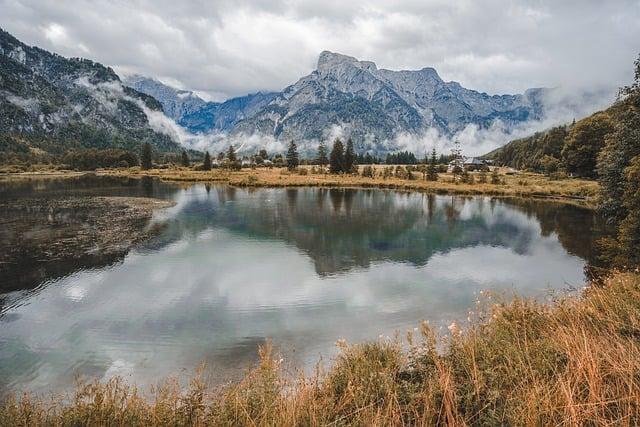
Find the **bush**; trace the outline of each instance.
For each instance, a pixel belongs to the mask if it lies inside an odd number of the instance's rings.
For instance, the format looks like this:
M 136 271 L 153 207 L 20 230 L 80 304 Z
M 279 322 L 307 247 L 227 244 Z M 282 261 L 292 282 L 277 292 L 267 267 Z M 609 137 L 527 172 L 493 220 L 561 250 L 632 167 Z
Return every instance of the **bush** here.
M 363 167 L 362 176 L 363 177 L 373 178 L 374 176 L 374 171 L 372 166 L 368 165 Z

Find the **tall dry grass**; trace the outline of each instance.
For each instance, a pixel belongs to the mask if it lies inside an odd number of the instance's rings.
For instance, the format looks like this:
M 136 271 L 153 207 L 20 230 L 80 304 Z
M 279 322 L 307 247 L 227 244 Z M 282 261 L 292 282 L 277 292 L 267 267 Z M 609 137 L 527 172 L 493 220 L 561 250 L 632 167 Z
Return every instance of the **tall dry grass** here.
M 252 426 L 275 425 L 634 425 L 640 425 L 640 275 L 617 273 L 599 285 L 587 288 L 581 297 L 566 297 L 552 306 L 525 299 L 494 303 L 489 299 L 482 304 L 470 322 L 459 327 L 452 325 L 450 336 L 440 337 L 425 323 L 418 333 L 410 333 L 404 345 L 394 339 L 343 347 L 333 366 L 325 372 L 320 370 L 310 376 L 292 379 L 283 373 L 280 359 L 274 356 L 269 344 L 260 350 L 261 362 L 240 381 L 215 390 L 208 389 L 197 377 L 186 391 L 171 382 L 154 390 L 152 399 L 143 399 L 136 389 L 115 378 L 105 384 L 92 383 L 82 386 L 69 401 L 37 399 L 28 395 L 9 398 L 0 407 L 0 425 L 243 425 Z

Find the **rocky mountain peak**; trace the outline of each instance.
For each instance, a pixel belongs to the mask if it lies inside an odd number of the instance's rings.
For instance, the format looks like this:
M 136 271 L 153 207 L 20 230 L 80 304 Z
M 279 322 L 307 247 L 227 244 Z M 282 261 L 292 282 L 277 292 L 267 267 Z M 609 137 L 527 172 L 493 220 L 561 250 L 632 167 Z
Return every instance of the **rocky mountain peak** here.
M 377 70 L 376 63 L 369 61 L 359 61 L 357 58 L 346 55 L 324 50 L 320 55 L 318 59 L 317 68 L 320 72 L 329 70 L 344 65 L 352 65 L 365 70 L 372 71 Z

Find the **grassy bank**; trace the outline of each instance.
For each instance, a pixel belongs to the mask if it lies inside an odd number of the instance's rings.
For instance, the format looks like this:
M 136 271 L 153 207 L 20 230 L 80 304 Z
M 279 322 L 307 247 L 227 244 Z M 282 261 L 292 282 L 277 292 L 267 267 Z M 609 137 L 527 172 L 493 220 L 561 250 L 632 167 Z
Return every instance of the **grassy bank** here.
M 371 188 L 382 188 L 431 192 L 441 194 L 469 194 L 506 196 L 539 197 L 582 200 L 589 203 L 594 201 L 598 194 L 599 186 L 596 181 L 577 179 L 553 180 L 541 174 L 525 173 L 514 175 L 500 174 L 500 184 L 490 184 L 490 176 L 487 183 L 479 183 L 479 173 L 472 173 L 475 182 L 470 184 L 454 182 L 452 174 L 440 174 L 438 181 L 425 181 L 421 173 L 413 172 L 414 179 L 403 179 L 395 177 L 383 178 L 380 170 L 386 166 L 376 166 L 376 176 L 372 178 L 355 175 L 337 175 L 322 173 L 312 173 L 312 167 L 302 167 L 303 172 L 290 172 L 283 168 L 269 168 L 243 169 L 239 171 L 230 171 L 222 169 L 216 169 L 209 171 L 196 171 L 184 168 L 157 169 L 142 171 L 138 168 L 101 170 L 98 174 L 133 177 L 154 176 L 164 180 L 188 182 L 221 182 L 239 186 L 271 187 L 294 186 L 356 187 Z
M 382 341 L 344 347 L 333 366 L 310 377 L 293 380 L 283 373 L 282 362 L 267 346 L 261 350 L 262 362 L 242 380 L 213 391 L 196 379 L 186 391 L 170 382 L 155 390 L 152 399 L 143 399 L 137 390 L 116 379 L 104 384 L 90 384 L 79 388 L 76 395 L 68 401 L 41 400 L 25 395 L 7 400 L 0 408 L 0 425 L 417 425 L 638 425 L 640 421 L 640 275 L 618 273 L 603 283 L 586 288 L 581 297 L 567 297 L 550 306 L 521 299 L 507 303 L 493 302 L 489 296 L 478 307 L 468 323 L 450 326 L 451 333 L 442 344 L 427 324 L 408 338 L 409 346 L 395 341 Z M 440 344 L 444 350 L 435 351 Z

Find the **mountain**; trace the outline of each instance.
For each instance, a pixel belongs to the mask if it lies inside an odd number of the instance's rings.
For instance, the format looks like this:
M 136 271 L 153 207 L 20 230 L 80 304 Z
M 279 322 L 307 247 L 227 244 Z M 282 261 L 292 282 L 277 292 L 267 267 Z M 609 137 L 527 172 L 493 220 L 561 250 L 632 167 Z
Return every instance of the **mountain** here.
M 371 139 L 381 141 L 392 138 L 399 132 L 418 133 L 430 128 L 436 128 L 443 135 L 451 136 L 469 124 L 476 124 L 485 128 L 498 118 L 508 126 L 530 120 L 540 119 L 543 114 L 543 99 L 548 89 L 531 89 L 520 95 L 491 95 L 463 88 L 458 82 L 444 82 L 433 67 L 414 71 L 394 71 L 378 68 L 373 62 L 361 61 L 346 55 L 325 51 L 320 54 L 316 70 L 280 92 L 258 93 L 231 99 L 222 103 L 205 102 L 189 91 L 178 90 L 153 79 L 137 76 L 125 82 L 137 90 L 152 96 L 161 102 L 166 113 L 182 126 L 193 132 L 227 132 L 233 135 L 254 134 L 270 135 L 282 139 L 322 139 L 337 125 L 356 139 Z
M 162 83 L 156 79 L 134 74 L 123 78 L 123 83 L 128 86 L 140 92 L 151 96 L 160 102 L 165 114 L 177 122 L 179 122 L 182 117 L 205 107 L 208 103 L 190 91 L 177 89 Z
M 85 59 L 63 57 L 36 47 L 27 46 L 8 33 L 0 29 L 0 152 L 44 152 L 59 156 L 74 148 L 115 148 L 138 149 L 143 142 L 150 142 L 162 151 L 176 151 L 181 147 L 167 135 L 154 130 L 150 116 L 162 116 L 162 106 L 154 98 L 123 85 L 113 70 L 98 63 Z
M 259 92 L 240 97 L 233 98 L 221 103 L 217 102 L 206 102 L 191 91 L 176 89 L 155 79 L 138 75 L 132 75 L 124 79 L 125 84 L 158 100 L 161 104 L 166 114 L 180 125 L 193 132 L 230 131 L 239 121 L 253 116 L 276 97 L 278 93 L 268 92 Z
M 185 127 L 193 132 L 208 132 L 213 130 L 224 131 L 232 130 L 237 123 L 258 113 L 276 97 L 278 93 L 268 92 L 259 92 L 231 99 L 221 103 L 215 103 L 211 102 L 202 108 L 185 115 L 178 122 L 181 126 Z
M 334 126 L 344 127 L 355 138 L 372 138 L 379 141 L 392 138 L 399 132 L 415 133 L 434 127 L 445 135 L 451 135 L 470 124 L 487 126 L 496 119 L 502 120 L 507 126 L 529 120 L 540 119 L 543 114 L 542 98 L 546 89 L 530 89 L 523 94 L 513 95 L 491 95 L 463 88 L 458 82 L 444 82 L 432 67 L 414 71 L 394 71 L 377 68 L 375 63 L 324 50 L 319 57 L 316 70 L 285 89 L 259 111 L 236 124 L 231 133 L 265 133 L 284 138 L 320 139 Z

